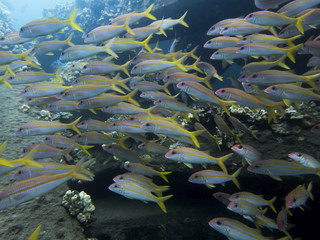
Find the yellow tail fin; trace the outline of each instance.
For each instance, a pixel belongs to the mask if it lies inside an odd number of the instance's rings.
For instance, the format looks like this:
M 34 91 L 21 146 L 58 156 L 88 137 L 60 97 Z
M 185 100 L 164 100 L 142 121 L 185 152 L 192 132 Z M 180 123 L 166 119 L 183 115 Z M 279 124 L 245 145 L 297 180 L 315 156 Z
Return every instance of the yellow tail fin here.
M 154 5 L 155 4 L 151 4 L 145 12 L 143 12 L 143 16 L 144 15 L 148 18 L 154 20 L 156 20 L 156 18 L 151 14 L 150 13 Z
M 75 22 L 76 15 L 77 11 L 77 9 L 74 9 L 71 13 L 68 19 L 64 21 L 67 23 L 72 27 L 77 30 L 81 32 L 84 32 L 81 27 L 77 24 Z
M 183 17 L 182 15 L 179 19 L 180 24 L 186 27 L 190 27 L 189 26 L 184 20 L 185 17 L 188 12 L 187 10 L 183 15 Z
M 164 201 L 165 201 L 171 198 L 172 197 L 174 196 L 172 195 L 167 195 L 169 196 L 161 197 L 156 198 L 157 203 L 162 210 L 163 212 L 167 213 L 166 206 L 165 208 Z
M 233 174 L 232 175 L 232 180 L 236 186 L 237 186 L 240 191 L 240 188 L 241 190 L 240 185 L 238 181 L 237 178 L 240 173 L 242 168 L 240 168 Z
M 127 101 L 135 105 L 140 107 L 140 104 L 132 98 L 137 92 L 138 90 L 137 88 L 135 89 L 129 93 L 130 94 L 125 95 Z
M 77 127 L 76 126 L 78 122 L 79 122 L 82 117 L 83 116 L 80 117 L 73 122 L 71 123 L 69 123 L 69 128 L 70 128 L 76 132 L 80 135 L 81 135 L 81 133 Z
M 218 159 L 218 164 L 223 171 L 223 172 L 227 173 L 227 170 L 224 164 L 224 162 L 230 158 L 233 154 L 234 153 L 229 153 L 231 154 L 228 154 L 219 158 Z

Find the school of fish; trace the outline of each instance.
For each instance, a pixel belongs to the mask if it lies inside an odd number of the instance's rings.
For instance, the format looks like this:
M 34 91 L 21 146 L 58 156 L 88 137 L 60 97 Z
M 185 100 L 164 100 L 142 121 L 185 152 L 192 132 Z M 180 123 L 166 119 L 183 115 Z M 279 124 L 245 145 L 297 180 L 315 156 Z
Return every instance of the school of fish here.
M 224 81 L 211 63 L 202 61 L 196 54 L 197 47 L 188 52 L 175 50 L 178 40 L 174 40 L 168 52 L 164 53 L 158 44 L 152 49 L 148 43 L 159 34 L 166 36 L 166 32 L 179 24 L 185 27 L 189 27 L 185 20 L 187 12 L 177 19 L 165 18 L 158 20 L 151 14 L 153 3 L 142 13 L 128 13 L 114 18 L 109 25 L 100 26 L 83 35 L 83 45 L 72 44 L 73 31 L 64 41 L 56 40 L 39 41 L 30 49 L 17 55 L 8 51 L 0 51 L 0 82 L 13 91 L 12 85 L 27 84 L 18 96 L 25 98 L 25 104 L 32 106 L 44 106 L 50 112 L 67 112 L 89 110 L 95 114 L 104 113 L 127 116 L 125 120 L 117 120 L 110 123 L 86 118 L 85 114 L 69 123 L 62 123 L 58 121 L 32 121 L 17 127 L 16 136 L 27 136 L 44 135 L 41 143 L 25 146 L 19 159 L 11 160 L 0 158 L 0 174 L 13 173 L 11 177 L 15 182 L 0 192 L 0 209 L 9 208 L 44 194 L 72 178 L 93 182 L 94 174 L 87 168 L 94 163 L 94 159 L 78 161 L 76 165 L 51 161 L 36 160 L 64 155 L 67 162 L 73 159 L 69 153 L 78 148 L 91 157 L 90 149 L 95 145 L 101 145 L 102 150 L 116 157 L 128 172 L 115 176 L 109 190 L 128 198 L 157 203 L 163 212 L 168 212 L 164 203 L 174 196 L 163 192 L 170 191 L 168 176 L 172 172 L 154 169 L 149 164 L 155 156 L 183 164 L 192 169 L 194 165 L 202 165 L 205 169 L 194 173 L 189 177 L 188 182 L 205 185 L 210 188 L 232 181 L 240 191 L 238 176 L 247 171 L 268 176 L 279 181 L 282 176 L 293 176 L 307 174 L 320 175 L 320 162 L 307 153 L 293 152 L 287 154 L 291 161 L 276 159 L 263 159 L 263 154 L 253 147 L 242 142 L 241 137 L 249 133 L 253 139 L 258 139 L 257 130 L 253 130 L 231 114 L 228 108 L 243 106 L 256 110 L 264 109 L 268 115 L 268 123 L 275 122 L 282 117 L 284 108 L 292 106 L 298 111 L 301 102 L 320 100 L 319 88 L 320 70 L 312 71 L 303 75 L 298 75 L 289 70 L 286 61 L 295 64 L 295 54 L 307 54 L 312 55 L 307 65 L 316 69 L 320 64 L 319 42 L 317 38 L 296 44 L 309 29 L 316 28 L 320 23 L 320 9 L 315 7 L 320 4 L 320 0 L 254 0 L 259 10 L 241 18 L 224 19 L 214 24 L 206 34 L 213 37 L 202 46 L 207 49 L 214 49 L 211 59 L 215 65 L 217 59 L 224 64 L 232 64 L 237 59 L 244 59 L 246 63 L 242 68 L 238 81 L 243 88 L 229 87 L 214 90 L 216 81 Z M 314 199 L 312 192 L 313 183 L 309 182 L 288 191 L 282 209 L 277 211 L 273 204 L 277 198 L 267 199 L 254 193 L 242 191 L 230 194 L 217 192 L 212 195 L 224 204 L 227 209 L 241 215 L 246 219 L 253 222 L 255 228 L 232 218 L 216 217 L 209 222 L 210 227 L 233 240 L 270 239 L 260 233 L 260 227 L 279 230 L 286 235 L 281 239 L 292 239 L 289 233 L 288 214 L 292 216 L 294 208 L 302 208 L 309 198 Z M 35 20 L 21 27 L 20 31 L 3 36 L 0 40 L 2 46 L 21 44 L 60 33 L 65 27 L 70 27 L 77 31 L 84 32 L 75 21 L 77 10 L 75 9 L 66 20 L 60 20 L 56 18 Z M 232 146 L 229 154 L 222 156 L 213 156 L 212 152 L 204 150 L 203 138 L 220 148 L 221 138 L 214 136 L 201 123 L 201 109 L 187 104 L 186 98 L 191 98 L 193 102 L 221 108 L 222 114 L 214 114 L 213 119 L 220 132 L 235 139 L 238 144 Z M 46 73 L 39 64 L 36 57 L 45 54 L 50 55 L 61 50 L 59 61 L 73 63 L 72 67 L 82 75 L 68 86 L 60 75 L 63 66 L 52 73 Z M 234 153 L 244 158 L 243 167 L 230 174 L 225 163 L 231 159 Z M 117 59 L 121 59 L 122 52 L 133 51 L 138 48 L 143 48 L 135 57 L 123 64 L 116 64 Z M 108 56 L 104 59 L 78 63 L 78 60 L 96 56 L 102 53 Z M 134 28 L 135 24 L 144 17 L 152 21 L 148 26 Z M 153 175 L 161 177 L 167 185 L 156 185 L 152 180 Z M 76 134 L 71 138 L 57 133 L 67 129 L 71 130 Z M 126 142 L 133 138 L 139 151 L 127 147 Z M 277 215 L 274 219 L 264 216 L 269 207 Z M 182 142 L 183 146 L 170 148 L 168 142 Z M 315 134 L 320 134 L 318 123 L 310 130 Z M 149 108 L 140 107 L 142 102 L 149 101 Z M 6 141 L 0 147 L 0 154 L 5 150 Z M 28 66 L 28 71 L 18 71 L 23 66 Z M 147 137 L 149 133 L 153 133 L 154 141 Z M 180 120 L 185 118 L 188 128 Z M 141 156 L 146 152 L 150 157 Z

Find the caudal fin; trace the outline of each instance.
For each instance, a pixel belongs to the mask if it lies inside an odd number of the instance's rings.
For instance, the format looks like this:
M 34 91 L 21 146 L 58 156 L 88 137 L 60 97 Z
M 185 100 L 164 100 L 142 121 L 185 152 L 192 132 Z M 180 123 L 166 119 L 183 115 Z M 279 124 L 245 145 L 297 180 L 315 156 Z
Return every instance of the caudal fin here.
M 185 17 L 188 12 L 187 10 L 179 19 L 179 23 L 184 26 L 186 27 L 190 27 L 189 26 L 184 20 Z
M 164 175 L 167 175 L 171 173 L 172 172 L 159 172 L 159 176 L 165 180 L 167 182 L 169 182 L 166 176 Z
M 174 196 L 172 195 L 167 195 L 169 196 L 159 197 L 155 200 L 157 200 L 157 203 L 162 210 L 163 212 L 167 213 L 166 206 L 165 208 L 164 201 L 165 201 L 171 198 L 172 197 Z
M 233 174 L 232 175 L 232 180 L 234 183 L 238 188 L 238 189 L 242 189 L 240 187 L 240 185 L 238 181 L 237 178 L 240 173 L 242 168 L 240 168 Z
M 77 9 L 74 9 L 71 13 L 68 19 L 64 21 L 66 21 L 66 23 L 67 23 L 72 27 L 77 30 L 81 32 L 84 32 L 81 27 L 77 24 L 75 22 L 76 15 L 77 11 Z
M 81 133 L 77 127 L 76 126 L 78 122 L 79 122 L 82 117 L 83 116 L 80 117 L 73 122 L 71 123 L 69 123 L 69 128 L 70 128 L 76 132 L 80 135 L 81 135 Z
M 80 180 L 91 181 L 93 180 L 93 173 L 92 173 L 88 170 L 85 171 L 89 171 L 91 174 L 88 174 L 90 175 L 82 173 L 84 172 L 83 170 L 87 165 L 84 159 L 81 159 L 72 169 L 70 172 L 73 177 Z
M 148 18 L 154 20 L 156 20 L 156 18 L 151 14 L 150 13 L 154 5 L 155 4 L 151 4 L 145 12 L 143 12 L 143 16 L 144 15 Z
M 217 159 L 218 160 L 218 164 L 223 171 L 223 172 L 227 173 L 227 170 L 225 164 L 224 166 L 224 162 L 230 158 L 233 154 L 234 153 L 229 153 L 231 154 L 228 154 Z
M 132 98 L 137 92 L 138 90 L 137 88 L 135 89 L 129 93 L 130 94 L 125 95 L 127 101 L 135 105 L 140 107 L 140 105 L 137 101 Z

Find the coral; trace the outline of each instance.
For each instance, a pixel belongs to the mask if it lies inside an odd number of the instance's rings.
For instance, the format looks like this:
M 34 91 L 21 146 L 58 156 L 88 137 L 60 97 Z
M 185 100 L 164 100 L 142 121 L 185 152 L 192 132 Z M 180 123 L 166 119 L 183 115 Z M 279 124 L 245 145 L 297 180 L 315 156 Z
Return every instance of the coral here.
M 77 219 L 82 225 L 87 226 L 92 222 L 96 220 L 94 215 L 95 207 L 90 199 L 92 198 L 83 191 L 80 192 L 73 190 L 74 191 L 68 190 L 63 197 L 62 204 L 68 211 L 69 212 L 71 216 L 76 217 Z

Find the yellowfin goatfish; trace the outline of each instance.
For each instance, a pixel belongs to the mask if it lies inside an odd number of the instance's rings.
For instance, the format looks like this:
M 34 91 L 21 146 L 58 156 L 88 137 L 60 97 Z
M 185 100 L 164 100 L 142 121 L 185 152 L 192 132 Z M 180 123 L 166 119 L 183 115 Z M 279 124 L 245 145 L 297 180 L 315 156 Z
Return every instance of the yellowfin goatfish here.
M 276 12 L 281 13 L 282 13 L 286 15 L 287 16 L 293 16 L 299 13 L 304 10 L 311 8 L 319 4 L 320 2 L 319 0 L 295 0 L 288 3 L 282 7 Z
M 36 68 L 39 68 L 39 66 L 34 63 L 33 62 L 33 61 L 37 62 L 38 61 L 34 58 L 28 55 L 30 51 L 30 49 L 22 53 L 17 54 L 6 51 L 0 51 L 0 65 L 10 64 L 11 63 L 15 61 L 22 60 L 22 59 L 25 60 L 28 64 L 29 65 Z
M 43 71 L 36 71 L 38 72 L 32 71 L 27 71 L 19 72 L 14 76 L 10 76 L 7 80 L 7 82 L 11 84 L 11 85 L 22 84 L 32 83 L 39 82 L 47 81 L 53 78 L 55 78 L 61 82 L 63 82 L 63 81 L 59 75 L 60 70 L 59 69 L 54 73 L 47 73 Z
M 205 87 L 201 84 L 196 82 L 186 81 L 182 81 L 177 84 L 177 89 L 178 87 L 181 91 L 185 92 L 193 97 L 193 99 L 198 99 L 212 103 L 218 105 L 220 105 L 226 113 L 230 116 L 230 114 L 226 106 L 230 105 L 235 103 L 235 101 L 225 101 L 216 96 L 214 92 L 211 90 Z
M 264 237 L 257 228 L 251 228 L 237 220 L 236 220 L 229 218 L 218 217 L 213 219 L 209 221 L 209 225 L 214 229 L 227 237 L 227 238 L 235 240 L 267 240 L 271 238 L 267 237 Z M 279 240 L 289 240 L 292 238 L 290 237 L 287 237 L 278 239 Z
M 73 33 L 71 33 L 67 39 L 63 41 L 57 40 L 43 41 L 36 44 L 33 48 L 31 52 L 31 54 L 40 55 L 44 54 L 49 55 L 53 55 L 52 51 L 53 52 L 60 49 L 66 45 L 72 46 L 74 45 L 71 41 L 71 39 L 73 35 Z
M 286 208 L 295 208 L 299 207 L 303 210 L 302 206 L 305 205 L 305 204 L 309 197 L 313 200 L 314 200 L 314 198 L 311 192 L 312 188 L 312 182 L 310 182 L 307 188 L 307 190 L 304 185 L 300 185 L 296 187 L 296 188 L 289 192 L 285 198 L 285 204 Z
M 81 72 L 85 74 L 103 74 L 112 73 L 118 71 L 123 71 L 129 78 L 130 76 L 126 68 L 130 63 L 130 61 L 122 65 L 117 65 L 111 62 L 97 61 L 92 61 L 87 64 L 82 68 Z
M 207 35 L 211 36 L 212 35 L 220 35 L 220 31 L 227 25 L 231 23 L 237 22 L 240 21 L 244 22 L 246 21 L 242 18 L 229 18 L 231 19 L 226 19 L 222 20 L 215 24 L 208 30 Z
M 135 163 L 141 163 L 145 164 L 149 159 L 146 159 L 139 157 L 138 153 L 132 150 L 126 149 L 125 150 L 122 146 L 115 144 L 103 144 L 102 146 L 103 150 L 107 152 L 121 160 L 128 160 Z M 133 164 L 132 162 L 131 164 Z
M 289 24 L 295 23 L 299 31 L 303 34 L 304 32 L 302 21 L 307 17 L 312 14 L 312 11 L 308 12 L 302 16 L 295 18 L 288 17 L 283 14 L 273 12 L 269 11 L 260 11 L 248 14 L 245 18 L 245 20 L 251 23 L 260 25 L 269 26 L 281 26 Z
M 235 134 L 229 127 L 225 122 L 219 115 L 215 114 L 214 119 L 215 122 L 220 130 L 229 136 L 234 137 L 241 145 L 242 143 L 242 141 L 240 139 L 241 136 L 243 136 L 243 134 Z
M 269 115 L 268 122 L 270 122 L 272 118 L 276 123 L 276 116 L 274 111 L 281 106 L 282 106 L 282 103 L 268 104 L 267 104 L 263 102 L 257 97 L 242 90 L 234 88 L 221 88 L 215 92 L 215 94 L 223 99 L 228 100 L 233 100 L 237 102 L 236 104 L 237 104 L 253 108 L 263 108 L 268 110 Z
M 264 199 L 261 195 L 257 195 L 249 192 L 238 192 L 233 194 L 229 197 L 230 202 L 231 201 L 233 201 L 242 200 L 247 201 L 257 206 L 269 206 L 275 213 L 277 212 L 273 205 L 276 199 L 276 197 L 271 198 L 273 199 L 268 200 Z
M 232 180 L 236 186 L 240 189 L 239 181 L 235 178 L 240 174 L 241 168 L 231 175 L 224 173 L 226 172 L 211 170 L 205 170 L 199 171 L 191 175 L 188 180 L 189 182 L 199 184 L 203 184 L 210 188 L 216 186 L 213 184 L 224 184 L 224 183 Z
M 71 123 L 61 123 L 58 121 L 51 121 L 53 122 L 45 121 L 34 121 L 26 124 L 20 127 L 16 132 L 16 136 L 28 136 L 41 135 L 54 133 L 63 130 L 67 129 L 71 129 L 81 135 L 80 131 L 77 129 L 76 125 L 79 121 L 82 118 L 80 117 Z
M 216 144 L 220 151 L 221 151 L 220 144 L 219 144 L 222 139 L 223 138 L 213 136 L 201 123 L 197 122 L 193 124 L 195 125 L 194 126 L 195 130 L 204 130 L 204 132 L 199 136 L 201 136 L 209 140 L 210 141 L 212 141 L 213 140 Z
M 146 122 L 141 125 L 142 126 L 140 127 L 148 132 L 152 132 L 156 134 L 163 134 L 167 135 L 184 136 L 191 137 L 191 138 L 195 145 L 199 148 L 200 146 L 196 136 L 198 136 L 204 131 L 202 130 L 191 132 L 182 127 L 181 125 L 164 120 L 152 120 Z
M 220 36 L 211 39 L 206 42 L 203 47 L 205 48 L 212 49 L 219 49 L 229 47 L 235 47 L 239 45 L 238 43 L 240 39 L 237 37 L 224 36 Z
M 107 132 L 109 128 L 108 129 L 109 123 L 104 122 L 97 120 L 85 120 L 87 121 L 82 121 L 77 124 L 77 128 L 82 129 L 86 131 L 105 131 Z
M 165 180 L 167 183 L 168 181 L 166 175 L 170 174 L 172 172 L 167 172 L 157 171 L 150 167 L 139 163 L 132 163 L 128 161 L 124 163 L 124 168 L 129 171 L 136 174 L 139 174 L 147 176 L 159 176 Z
M 115 105 L 114 105 L 101 109 L 102 112 L 104 112 L 112 114 L 133 114 L 146 113 L 150 115 L 151 117 L 151 111 L 156 107 L 154 106 L 153 106 L 147 109 L 141 108 L 135 105 L 123 102 L 120 102 Z
M 38 240 L 42 227 L 42 224 L 40 224 L 32 234 L 29 238 L 28 240 Z
M 212 89 L 212 87 L 210 83 L 210 79 L 212 78 L 214 74 L 207 75 L 207 76 L 203 78 L 199 77 L 195 74 L 193 74 L 182 72 L 178 72 L 167 75 L 163 80 L 163 82 L 171 81 L 172 84 L 177 84 L 178 82 L 185 81 L 191 81 L 203 83 L 209 88 Z
M 180 24 L 186 27 L 189 27 L 187 23 L 184 20 L 185 17 L 188 11 L 187 11 L 178 19 L 170 19 L 172 18 L 164 19 L 152 22 L 149 26 L 159 26 L 161 25 L 163 30 L 172 29 L 174 25 Z
M 289 106 L 291 105 L 290 102 L 295 100 L 302 101 L 309 101 L 314 100 L 319 101 L 320 99 L 320 95 L 313 92 L 313 89 L 311 89 L 303 88 L 294 84 L 276 84 L 278 85 L 273 85 L 265 89 L 264 92 L 268 93 L 268 94 L 276 96 L 281 97 L 288 107 Z
M 243 157 L 248 163 L 249 164 L 256 161 L 260 161 L 261 159 L 262 154 L 257 150 L 251 146 L 249 145 L 242 144 L 238 144 L 231 147 L 231 150 L 236 153 Z
M 59 58 L 60 61 L 63 62 L 81 59 L 95 55 L 99 53 L 101 53 L 106 52 L 115 58 L 118 58 L 118 55 L 110 49 L 110 45 L 111 46 L 113 41 L 109 41 L 107 45 L 103 46 L 83 45 L 75 45 L 68 48 L 64 50 L 61 54 Z
M 72 139 L 61 135 L 50 135 L 48 136 L 47 136 L 43 139 L 42 140 L 43 143 L 55 146 L 55 147 L 64 148 L 68 148 L 72 146 L 72 148 L 78 148 L 80 149 L 88 155 L 91 156 L 91 154 L 86 150 L 91 148 L 94 146 L 87 146 L 81 145 L 77 143 Z
M 292 176 L 310 174 L 316 174 L 320 176 L 320 169 L 307 167 L 295 162 L 291 162 L 283 160 L 275 159 L 271 159 L 267 160 L 263 160 L 254 162 L 247 168 L 248 171 L 253 172 L 259 174 L 268 175 L 272 178 L 277 180 L 281 180 L 280 176 Z
M 108 25 L 100 26 L 92 30 L 86 35 L 84 39 L 84 43 L 95 43 L 102 42 L 117 36 L 123 32 L 126 31 L 131 34 L 134 35 L 134 33 L 130 28 L 128 25 L 130 17 L 128 17 L 123 25 Z
M 144 142 L 138 145 L 138 147 L 139 149 L 144 150 L 150 153 L 153 153 L 161 155 L 165 155 L 169 150 L 169 148 L 156 142 L 152 141 L 147 141 L 149 142 Z
M 117 143 L 123 147 L 121 148 L 125 148 L 125 147 L 122 142 L 128 138 L 113 138 L 110 136 L 106 134 L 100 133 L 93 131 L 91 132 L 87 132 L 83 133 L 80 135 L 76 135 L 74 138 L 74 139 L 77 143 L 86 145 L 89 144 L 106 144 Z
M 171 150 L 164 155 L 168 159 L 184 163 L 184 164 L 190 168 L 192 168 L 192 164 L 218 164 L 222 170 L 226 173 L 227 173 L 226 166 L 225 168 L 224 162 L 230 158 L 233 154 L 234 153 L 231 153 L 221 157 L 214 157 L 205 152 L 197 150 L 197 149 L 185 147 L 180 147 L 182 148 L 176 148 Z
M 301 165 L 312 168 L 320 168 L 320 162 L 310 155 L 305 153 L 295 152 L 291 152 L 293 153 L 288 154 L 288 157 L 295 161 L 299 162 Z
M 34 98 L 35 97 L 44 97 L 54 95 L 61 92 L 62 91 L 71 87 L 69 86 L 63 86 L 60 84 L 38 83 L 40 84 L 35 84 L 31 86 L 26 87 L 25 89 L 20 92 L 19 96 L 26 97 L 30 97 Z
M 72 165 L 62 163 L 54 162 L 38 162 L 44 167 L 40 168 L 28 166 L 25 166 L 18 169 L 17 170 L 17 171 L 12 174 L 11 179 L 17 181 L 40 176 L 47 174 L 56 174 L 65 173 L 69 171 L 75 167 Z M 81 171 L 87 175 L 93 177 L 93 174 L 89 171 L 86 168 L 92 163 L 94 159 L 91 159 L 90 161 L 84 162 Z
M 262 210 L 256 205 L 249 202 L 245 200 L 233 200 L 235 201 L 231 201 L 228 205 L 227 208 L 233 212 L 240 214 L 240 215 L 249 216 L 263 215 L 266 212 L 267 208 L 266 208 L 263 210 Z
M 170 195 L 163 197 L 158 197 L 154 195 L 147 189 L 129 181 L 120 181 L 122 182 L 117 182 L 112 184 L 109 186 L 109 190 L 124 196 L 131 199 L 135 199 L 139 200 L 146 201 L 156 202 L 165 213 L 167 212 L 167 211 L 163 202 L 171 198 L 174 195 Z
M 72 155 L 71 157 L 70 152 L 74 149 L 71 147 L 64 149 L 56 148 L 55 146 L 44 144 L 31 144 L 23 149 L 22 153 L 19 155 L 22 157 L 24 156 L 34 148 L 37 147 L 37 151 L 36 152 L 33 156 L 34 159 L 53 158 L 51 157 L 61 156 L 63 155 L 67 161 L 69 161 L 73 160 Z
M 82 168 L 84 163 L 81 159 L 69 172 L 58 174 L 48 174 L 41 176 L 37 177 L 16 182 L 0 192 L 0 209 L 11 207 L 27 201 L 42 195 L 52 190 L 60 185 L 65 182 L 73 178 L 79 179 L 87 181 L 93 181 L 92 176 L 88 176 L 82 172 Z
M 243 53 L 239 53 L 237 52 L 239 48 L 237 47 L 229 47 L 225 48 L 219 49 L 213 53 L 210 57 L 210 59 L 217 60 L 224 60 L 228 62 L 230 64 L 232 64 L 234 59 L 241 59 L 247 57 L 247 55 Z
M 60 100 L 51 103 L 47 105 L 46 110 L 53 112 L 67 112 L 76 111 L 79 109 L 77 108 L 78 102 L 76 101 L 70 101 Z
M 113 131 L 117 131 L 123 133 L 145 133 L 146 131 L 139 126 L 142 125 L 138 122 L 130 120 L 122 120 L 120 121 L 114 122 L 109 125 L 110 130 Z
M 207 62 L 202 62 L 204 61 L 200 62 L 201 61 L 197 62 L 196 66 L 202 71 L 199 72 L 203 71 L 207 76 L 209 75 L 213 75 L 213 77 L 214 77 L 222 81 L 223 81 L 221 76 L 219 76 L 219 74 L 217 72 L 216 68 L 209 63 Z
M 132 29 L 132 31 L 134 34 L 127 33 L 122 37 L 127 38 L 133 38 L 136 40 L 141 40 L 145 39 L 151 35 L 159 32 L 165 36 L 167 36 L 163 29 L 162 28 L 162 24 L 159 25 L 153 26 L 148 25 L 148 26 Z M 160 22 L 162 23 L 162 21 Z
M 288 0 L 256 0 L 254 1 L 257 8 L 262 9 L 266 9 L 277 8 L 280 4 L 290 1 Z
M 247 64 L 243 66 L 241 70 L 241 74 L 246 74 L 258 72 L 271 69 L 272 68 L 276 66 L 278 66 L 288 70 L 289 69 L 290 69 L 285 63 L 284 61 L 286 57 L 285 55 L 274 61 L 268 61 L 252 62 Z
M 280 38 L 272 35 L 262 34 L 251 34 L 253 35 L 248 35 L 243 37 L 237 42 L 239 46 L 240 44 L 259 43 L 265 43 L 273 45 L 286 44 L 292 47 L 294 45 L 293 41 L 301 37 L 303 35 L 299 35 L 289 38 Z
M 161 71 L 167 69 L 171 67 L 177 66 L 183 70 L 183 71 L 187 71 L 187 70 L 182 64 L 184 61 L 188 56 L 186 54 L 185 56 L 181 58 L 178 60 L 171 62 L 172 61 L 158 60 L 147 60 L 139 63 L 132 67 L 131 74 L 138 74 L 153 73 L 159 71 Z
M 113 181 L 116 182 L 120 182 L 125 181 L 134 183 L 144 188 L 145 188 L 154 193 L 158 196 L 160 197 L 162 196 L 162 192 L 166 191 L 170 189 L 169 186 L 159 186 L 153 183 L 151 178 L 146 177 L 142 175 L 136 174 L 130 172 L 126 172 L 126 173 L 119 175 L 113 178 Z
M 57 32 L 61 29 L 69 25 L 79 31 L 83 32 L 83 31 L 80 26 L 77 25 L 74 21 L 76 17 L 76 15 L 77 9 L 74 9 L 67 20 L 59 20 L 56 18 L 44 19 L 40 19 L 32 21 L 28 23 L 20 28 L 20 36 L 28 38 L 33 38 L 46 35 Z
M 222 203 L 226 206 L 228 206 L 228 205 L 230 202 L 230 200 L 228 199 L 231 195 L 227 193 L 219 192 L 217 192 L 213 194 L 213 197 Z
M 262 26 L 255 24 L 250 23 L 244 20 L 243 21 L 239 21 L 232 23 L 226 25 L 220 32 L 220 34 L 228 36 L 235 35 L 235 36 L 242 35 L 246 35 L 256 33 L 263 31 L 268 30 L 274 35 L 276 35 L 276 33 L 273 27 L 266 26 Z
M 0 45 L 11 45 L 22 44 L 24 43 L 32 40 L 32 38 L 25 38 L 20 36 L 19 32 L 12 32 L 5 35 L 0 38 Z
M 302 47 L 303 43 L 296 46 L 294 46 L 290 48 L 280 48 L 276 46 L 270 44 L 262 43 L 250 43 L 242 46 L 236 51 L 236 53 L 249 55 L 255 57 L 264 56 L 281 55 L 285 55 L 294 63 L 295 63 L 295 59 L 293 53 L 295 52 Z
M 133 13 L 123 14 L 119 16 L 118 16 L 111 20 L 111 24 L 116 25 L 121 25 L 125 23 L 126 19 L 130 18 L 128 25 L 130 25 L 137 22 L 141 19 L 145 17 L 150 18 L 148 19 L 156 20 L 156 18 L 151 14 L 150 13 L 154 5 L 155 4 L 151 4 L 144 12 L 140 13 L 132 12 Z
M 276 84 L 292 83 L 299 82 L 305 82 L 312 87 L 316 89 L 318 89 L 317 84 L 316 86 L 315 80 L 319 78 L 320 77 L 320 73 L 307 76 L 303 76 L 295 74 L 289 71 L 271 70 L 263 70 L 265 71 L 256 72 L 251 74 L 247 77 L 245 78 L 245 82 L 260 84 L 269 84 L 267 85 Z
M 232 124 L 235 129 L 246 132 L 246 133 L 250 133 L 255 139 L 258 139 L 256 135 L 255 136 L 255 132 L 258 130 L 252 130 L 250 129 L 243 123 L 238 119 L 232 116 L 231 115 L 228 119 Z

